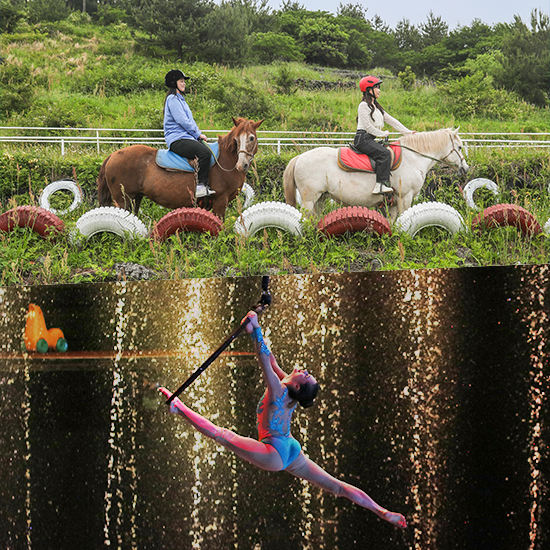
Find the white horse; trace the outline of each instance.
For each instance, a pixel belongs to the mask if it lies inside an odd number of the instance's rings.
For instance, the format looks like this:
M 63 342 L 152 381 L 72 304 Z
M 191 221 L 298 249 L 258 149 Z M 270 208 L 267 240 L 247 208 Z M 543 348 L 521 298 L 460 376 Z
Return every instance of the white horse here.
M 293 158 L 285 170 L 283 179 L 286 202 L 292 206 L 296 206 L 296 189 L 300 194 L 303 208 L 317 214 L 321 212 L 327 196 L 344 206 L 364 206 L 372 209 L 384 203 L 384 196 L 373 193 L 375 182 L 375 173 L 360 171 L 348 171 L 338 167 L 338 149 L 322 147 L 308 151 Z M 409 207 L 422 188 L 428 171 L 438 162 L 456 166 L 461 174 L 465 174 L 469 168 L 462 153 L 462 143 L 457 130 L 448 128 L 429 132 L 420 132 L 401 136 L 399 142 L 402 147 L 402 162 L 392 173 L 390 181 L 396 199 L 389 208 L 389 215 L 393 219 Z

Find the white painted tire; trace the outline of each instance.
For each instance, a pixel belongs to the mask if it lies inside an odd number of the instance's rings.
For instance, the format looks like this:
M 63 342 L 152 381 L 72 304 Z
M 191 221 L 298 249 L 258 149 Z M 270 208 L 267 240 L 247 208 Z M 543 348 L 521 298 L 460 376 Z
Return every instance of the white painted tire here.
M 463 195 L 468 206 L 473 209 L 480 209 L 476 205 L 474 201 L 473 196 L 476 191 L 481 188 L 485 188 L 491 191 L 495 197 L 498 197 L 499 193 L 498 187 L 496 183 L 491 180 L 484 178 L 476 178 L 467 183 L 463 191 Z
M 113 207 L 98 207 L 86 213 L 79 218 L 76 223 L 76 227 L 82 236 L 89 237 L 101 232 L 110 232 L 123 237 L 129 236 L 134 237 L 147 237 L 148 232 L 144 224 L 138 217 L 124 209 Z
M 255 205 L 243 211 L 237 220 L 234 226 L 234 230 L 238 233 L 246 237 L 250 237 L 263 228 L 274 227 L 291 233 L 300 236 L 302 235 L 302 224 L 301 226 L 302 215 L 297 209 L 287 204 L 273 201 L 274 202 L 263 202 Z
M 443 228 L 453 235 L 460 231 L 466 230 L 466 226 L 462 217 L 458 211 L 452 207 L 444 203 L 438 202 L 429 202 L 415 205 L 404 212 L 396 219 L 396 228 L 414 237 L 419 231 L 427 227 L 433 226 Z
M 254 199 L 255 195 L 255 193 L 253 189 L 249 184 L 245 183 L 244 184 L 241 191 L 245 196 L 245 201 L 243 207 L 243 209 L 250 207 Z
M 62 215 L 72 211 L 79 207 L 82 204 L 84 196 L 82 190 L 78 184 L 71 180 L 58 180 L 46 186 L 42 192 L 40 198 L 40 206 L 56 215 Z M 72 204 L 65 210 L 59 211 L 50 206 L 50 198 L 52 194 L 61 190 L 66 190 L 72 193 L 74 198 Z

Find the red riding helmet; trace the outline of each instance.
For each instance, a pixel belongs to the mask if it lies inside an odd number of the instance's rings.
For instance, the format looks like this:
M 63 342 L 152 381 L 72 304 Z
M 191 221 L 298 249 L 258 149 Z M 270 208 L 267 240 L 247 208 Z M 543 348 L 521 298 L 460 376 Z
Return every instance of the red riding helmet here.
M 363 93 L 364 92 L 369 88 L 371 88 L 382 83 L 382 80 L 374 76 L 367 76 L 363 78 L 362 78 L 359 84 L 360 89 Z

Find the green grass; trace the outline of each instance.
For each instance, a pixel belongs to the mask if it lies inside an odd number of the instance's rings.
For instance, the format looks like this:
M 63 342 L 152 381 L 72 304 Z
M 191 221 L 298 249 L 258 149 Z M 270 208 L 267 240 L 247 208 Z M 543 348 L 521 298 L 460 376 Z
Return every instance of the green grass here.
M 528 239 L 514 228 L 501 228 L 479 232 L 467 231 L 451 236 L 445 231 L 435 228 L 426 228 L 414 237 L 394 230 L 392 235 L 379 236 L 359 233 L 324 239 L 316 228 L 316 219 L 305 219 L 303 223 L 303 237 L 298 237 L 274 228 L 266 229 L 247 239 L 234 232 L 233 225 L 239 214 L 239 205 L 230 205 L 222 232 L 218 237 L 192 233 L 179 233 L 162 244 L 146 238 L 126 239 L 104 232 L 89 239 L 73 240 L 68 236 L 79 216 L 94 206 L 88 203 L 63 217 L 68 231 L 57 240 L 42 239 L 26 227 L 0 234 L 2 251 L 0 285 L 95 282 L 116 280 L 115 264 L 128 262 L 143 265 L 155 271 L 158 279 L 173 279 L 203 277 L 355 271 L 439 268 L 549 263 L 550 239 L 544 234 Z M 533 191 L 523 196 L 504 195 L 499 202 L 514 202 L 529 209 L 542 225 L 550 218 L 550 202 L 544 193 Z M 477 212 L 467 208 L 457 187 L 453 189 L 436 185 L 431 196 L 420 195 L 419 200 L 438 200 L 449 203 L 454 202 L 469 228 Z M 145 200 L 140 217 L 149 227 L 168 211 Z M 493 203 L 493 197 L 476 194 L 476 200 L 483 206 Z M 333 204 L 326 207 L 325 213 L 337 206 Z M 60 206 L 69 199 L 59 197 Z M 261 197 L 267 201 L 279 197 Z
M 181 233 L 162 244 L 149 239 L 125 239 L 104 233 L 87 240 L 72 241 L 68 236 L 79 216 L 98 205 L 94 185 L 102 162 L 111 150 L 73 147 L 61 158 L 58 146 L 1 145 L 0 212 L 21 204 L 36 204 L 41 190 L 52 180 L 75 177 L 87 196 L 81 208 L 62 217 L 68 231 L 56 241 L 42 239 L 27 228 L 0 234 L 0 285 L 94 282 L 116 280 L 115 263 L 134 262 L 154 270 L 159 279 L 276 273 L 307 273 L 348 270 L 445 268 L 473 265 L 539 264 L 548 262 L 548 236 L 525 238 L 512 227 L 478 233 L 464 232 L 451 237 L 444 231 L 428 228 L 413 238 L 397 231 L 383 237 L 359 233 L 336 238 L 322 238 L 316 228 L 316 220 L 305 220 L 303 237 L 297 238 L 276 229 L 268 229 L 247 240 L 232 231 L 240 206 L 230 205 L 222 232 L 218 237 Z M 129 30 L 123 24 L 102 28 L 87 24 L 74 25 L 67 21 L 29 27 L 15 35 L 1 34 L 3 63 L 0 68 L 4 89 L 10 91 L 1 123 L 5 126 L 56 126 L 161 129 L 164 94 L 163 74 L 172 67 L 173 61 L 148 58 L 139 51 Z M 192 77 L 188 99 L 199 126 L 204 129 L 229 130 L 232 115 L 266 119 L 260 130 L 307 131 L 355 131 L 359 90 L 310 91 L 296 87 L 284 94 L 279 85 L 282 69 L 294 79 L 337 81 L 352 78 L 345 74 L 296 63 L 236 68 L 180 63 Z M 543 225 L 550 217 L 548 193 L 550 157 L 536 149 L 509 150 L 471 149 L 467 157 L 472 171 L 462 180 L 443 166 L 432 170 L 416 202 L 441 201 L 459 210 L 469 228 L 476 213 L 468 209 L 459 188 L 475 176 L 495 180 L 502 192 L 498 202 L 516 203 L 528 209 Z M 532 107 L 510 95 L 503 116 L 456 118 L 453 100 L 434 84 L 417 85 L 412 91 L 403 90 L 398 79 L 383 68 L 369 68 L 369 73 L 385 75 L 381 104 L 409 128 L 421 131 L 459 125 L 462 132 L 550 132 L 549 110 Z M 257 201 L 283 201 L 282 171 L 296 151 L 284 152 L 280 157 L 263 149 L 257 154 L 257 170 L 249 173 L 248 182 L 256 189 Z M 169 211 L 145 199 L 139 216 L 149 229 Z M 52 207 L 65 208 L 73 197 L 59 192 L 52 197 Z M 482 208 L 494 204 L 494 196 L 479 190 L 475 199 Z M 324 213 L 337 206 L 329 203 Z

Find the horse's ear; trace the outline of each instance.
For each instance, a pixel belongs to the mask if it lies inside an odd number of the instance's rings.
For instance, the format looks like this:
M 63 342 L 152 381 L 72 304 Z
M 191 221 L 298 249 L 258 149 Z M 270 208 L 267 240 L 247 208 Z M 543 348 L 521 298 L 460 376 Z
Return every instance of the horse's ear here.
M 257 129 L 262 123 L 265 119 L 263 119 L 259 121 L 253 123 L 254 128 Z
M 455 135 L 458 135 L 460 127 L 457 128 L 453 130 L 453 131 Z
M 238 126 L 238 121 L 233 117 L 232 116 L 232 120 L 234 124 L 234 126 Z

